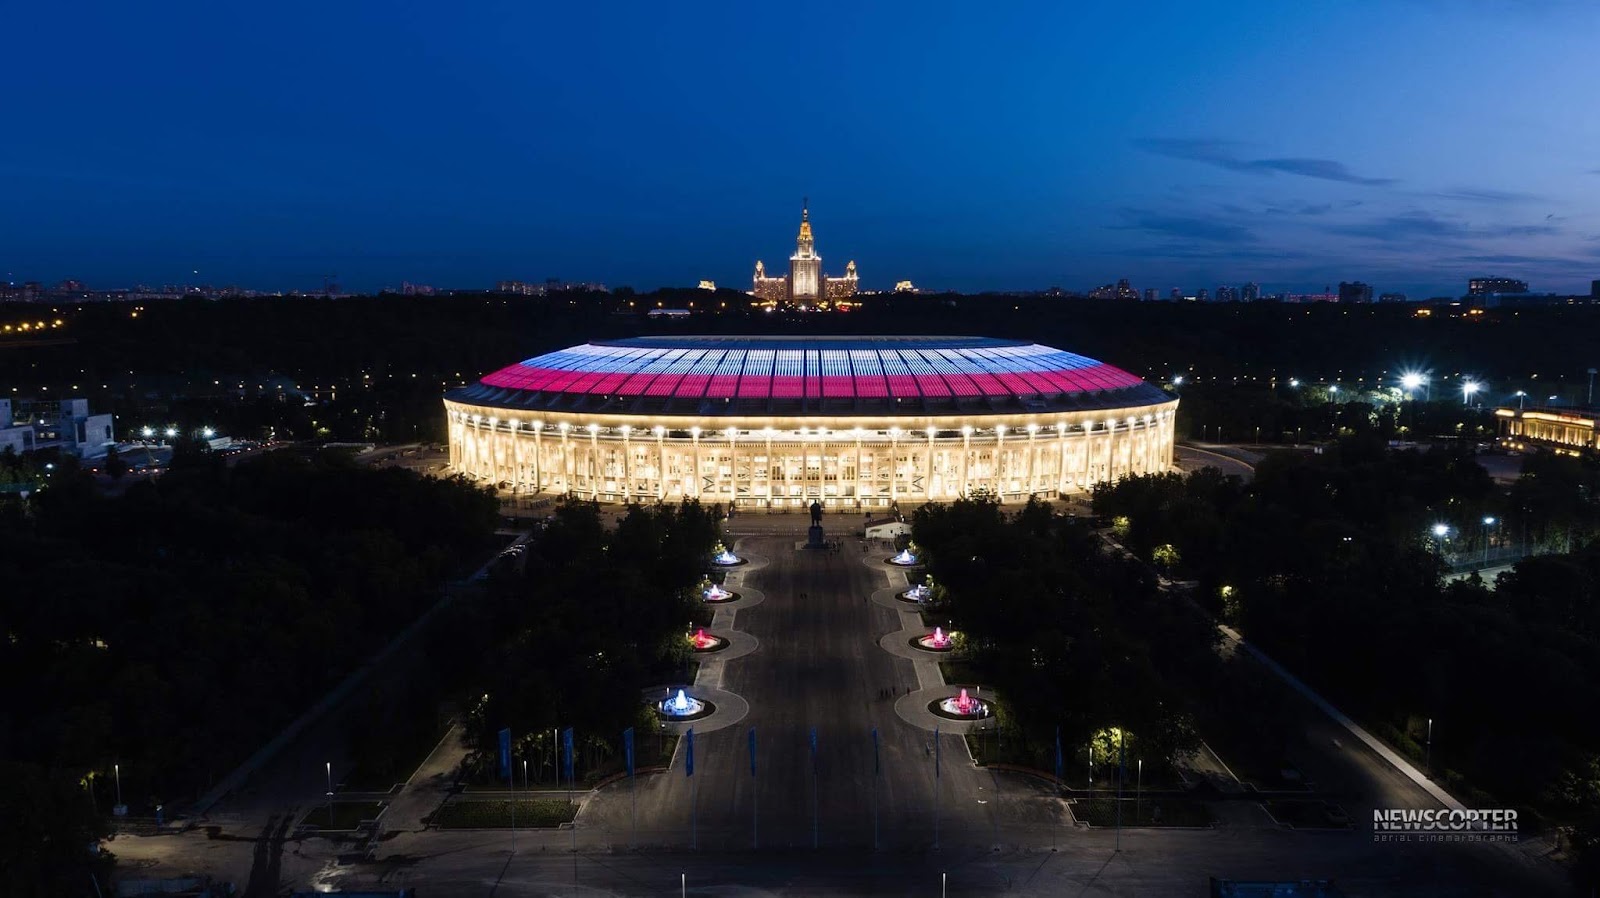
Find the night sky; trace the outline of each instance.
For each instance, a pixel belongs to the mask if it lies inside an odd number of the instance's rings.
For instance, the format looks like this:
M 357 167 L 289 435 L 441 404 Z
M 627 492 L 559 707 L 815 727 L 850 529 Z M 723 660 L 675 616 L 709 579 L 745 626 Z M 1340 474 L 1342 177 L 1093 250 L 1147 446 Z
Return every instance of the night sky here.
M 1600 115 L 1595 114 L 1600 3 L 1523 0 L 939 3 L 131 3 L 11 3 L 0 16 L 6 43 L 0 89 L 0 274 L 16 281 L 79 278 L 91 287 L 190 282 L 282 289 L 320 287 L 324 273 L 357 290 L 415 282 L 459 287 L 552 277 L 650 289 L 710 279 L 746 290 L 755 258 L 780 268 L 792 249 L 802 196 L 809 196 L 825 271 L 856 259 L 866 288 L 889 288 L 897 279 L 953 290 L 1083 288 L 1125 277 L 1162 290 L 1258 280 L 1266 290 L 1316 290 L 1345 278 L 1418 295 L 1463 293 L 1469 275 L 1525 277 L 1536 290 L 1583 291 L 1600 273 Z

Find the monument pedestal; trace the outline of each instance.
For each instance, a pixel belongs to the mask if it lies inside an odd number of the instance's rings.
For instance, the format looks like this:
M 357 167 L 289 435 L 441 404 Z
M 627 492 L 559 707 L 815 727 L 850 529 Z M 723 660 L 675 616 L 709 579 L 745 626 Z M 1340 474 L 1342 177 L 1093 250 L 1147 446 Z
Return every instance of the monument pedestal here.
M 818 524 L 812 524 L 808 531 L 807 549 L 820 550 L 826 548 L 824 540 L 824 535 L 823 528 Z

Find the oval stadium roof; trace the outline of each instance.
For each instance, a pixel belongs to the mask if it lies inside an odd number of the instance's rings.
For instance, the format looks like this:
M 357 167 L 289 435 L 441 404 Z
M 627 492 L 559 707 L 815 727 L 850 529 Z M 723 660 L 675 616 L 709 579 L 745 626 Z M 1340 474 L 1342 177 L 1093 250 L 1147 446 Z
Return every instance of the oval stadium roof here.
M 477 384 L 449 392 L 450 400 L 507 409 L 626 414 L 736 415 L 925 415 L 1090 410 L 1170 402 L 1171 396 L 1127 372 L 1086 357 L 1035 343 L 978 337 L 749 337 L 685 336 L 597 341 L 531 358 L 487 375 Z

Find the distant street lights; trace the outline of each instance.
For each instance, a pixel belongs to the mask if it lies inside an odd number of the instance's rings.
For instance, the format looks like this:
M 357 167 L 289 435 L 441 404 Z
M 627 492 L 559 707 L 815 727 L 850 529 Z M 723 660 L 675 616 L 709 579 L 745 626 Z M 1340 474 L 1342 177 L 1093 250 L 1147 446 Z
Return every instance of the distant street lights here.
M 1464 406 L 1470 404 L 1471 397 L 1482 389 L 1482 385 L 1478 382 L 1473 380 L 1467 380 L 1462 384 L 1463 402 Z
M 1483 539 L 1484 543 L 1483 554 L 1483 563 L 1487 566 L 1490 538 L 1490 532 L 1488 528 L 1492 527 L 1496 522 L 1496 518 L 1492 516 L 1486 516 L 1481 520 L 1484 526 Z
M 1514 394 L 1518 398 L 1519 408 L 1519 412 L 1523 410 L 1524 406 L 1524 402 L 1527 395 L 1526 391 L 1519 390 Z
M 1435 547 L 1437 556 L 1442 560 L 1443 558 L 1443 547 L 1450 531 L 1450 527 L 1442 523 L 1438 523 L 1432 526 L 1432 533 L 1435 539 Z

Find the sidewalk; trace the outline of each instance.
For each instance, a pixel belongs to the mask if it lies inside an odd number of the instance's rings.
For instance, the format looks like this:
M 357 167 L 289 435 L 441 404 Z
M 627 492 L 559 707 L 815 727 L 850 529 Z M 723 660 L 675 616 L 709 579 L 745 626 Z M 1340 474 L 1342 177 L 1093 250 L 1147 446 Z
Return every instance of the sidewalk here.
M 423 820 L 436 812 L 455 788 L 457 770 L 466 753 L 459 724 L 452 723 L 450 729 L 392 800 L 380 823 L 380 830 L 384 832 L 420 832 L 427 828 Z

